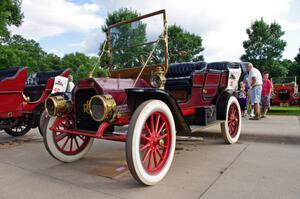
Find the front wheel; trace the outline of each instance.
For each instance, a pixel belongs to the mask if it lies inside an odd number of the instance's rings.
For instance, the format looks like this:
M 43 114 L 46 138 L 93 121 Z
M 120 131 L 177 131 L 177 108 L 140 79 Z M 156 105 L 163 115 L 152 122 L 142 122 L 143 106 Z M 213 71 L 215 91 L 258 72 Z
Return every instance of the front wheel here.
M 64 117 L 65 118 L 50 117 L 44 136 L 44 143 L 46 148 L 50 155 L 59 160 L 63 162 L 73 162 L 80 159 L 88 152 L 92 145 L 94 139 L 86 136 L 80 135 L 70 134 L 59 131 L 67 128 L 68 129 L 73 129 L 73 122 L 70 118 Z M 50 129 L 56 120 L 60 120 L 59 125 L 55 128 L 55 132 Z
M 241 130 L 241 121 L 242 123 L 241 111 L 239 103 L 236 97 L 232 96 L 231 95 L 227 103 L 226 120 L 225 122 L 221 123 L 221 129 L 223 137 L 226 143 L 231 144 L 233 144 L 237 142 L 240 136 Z
M 163 179 L 169 170 L 174 156 L 176 141 L 176 133 L 174 120 L 171 112 L 168 106 L 163 102 L 159 100 L 148 100 L 139 106 L 134 113 L 130 121 L 126 145 L 126 158 L 129 170 L 135 179 L 139 182 L 145 185 L 154 185 Z

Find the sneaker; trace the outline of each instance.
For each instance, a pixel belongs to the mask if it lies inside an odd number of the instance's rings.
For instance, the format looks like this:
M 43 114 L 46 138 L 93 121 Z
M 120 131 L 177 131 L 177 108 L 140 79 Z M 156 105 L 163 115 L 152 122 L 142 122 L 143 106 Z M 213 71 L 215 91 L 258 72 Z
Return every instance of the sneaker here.
M 259 118 L 267 118 L 265 117 L 267 116 L 263 115 Z
M 254 116 L 255 117 L 250 117 L 249 120 L 260 120 L 260 117 Z
M 256 114 L 252 113 L 249 115 L 251 118 L 255 116 L 255 115 Z

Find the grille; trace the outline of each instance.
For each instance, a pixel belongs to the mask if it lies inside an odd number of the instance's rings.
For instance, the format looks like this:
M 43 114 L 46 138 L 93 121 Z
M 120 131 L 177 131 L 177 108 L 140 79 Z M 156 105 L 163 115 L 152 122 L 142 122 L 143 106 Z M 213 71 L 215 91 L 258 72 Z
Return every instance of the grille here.
M 96 122 L 87 111 L 87 108 L 86 110 L 89 101 L 92 96 L 97 95 L 97 92 L 93 89 L 81 89 L 83 90 L 78 90 L 75 95 L 76 113 L 76 125 L 77 129 L 87 131 L 91 131 L 95 133 L 98 129 L 99 125 L 99 122 Z
M 278 93 L 278 99 L 283 101 L 288 100 L 290 100 L 290 91 L 288 90 L 280 90 Z

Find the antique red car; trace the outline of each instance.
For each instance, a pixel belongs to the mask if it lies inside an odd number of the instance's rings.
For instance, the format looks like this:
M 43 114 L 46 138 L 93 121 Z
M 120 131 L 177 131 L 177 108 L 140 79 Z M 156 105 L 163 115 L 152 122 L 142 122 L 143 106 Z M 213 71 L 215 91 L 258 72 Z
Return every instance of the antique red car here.
M 212 63 L 200 62 L 178 63 L 168 64 L 168 42 L 166 16 L 165 11 L 162 10 L 110 26 L 108 30 L 108 37 L 110 74 L 109 78 L 89 78 L 80 80 L 74 89 L 71 96 L 64 94 L 59 94 L 49 97 L 46 101 L 46 109 L 51 117 L 48 122 L 44 138 L 44 143 L 49 153 L 55 158 L 64 162 L 72 162 L 80 159 L 89 151 L 95 138 L 109 140 L 126 142 L 126 158 L 129 170 L 135 179 L 142 184 L 149 185 L 156 184 L 164 178 L 170 168 L 174 154 L 176 142 L 176 135 L 192 135 L 193 130 L 211 124 L 220 124 L 222 134 L 226 143 L 232 144 L 237 142 L 239 138 L 242 124 L 240 107 L 236 95 L 236 90 L 241 73 L 241 63 L 227 62 L 216 62 Z M 145 32 L 151 32 L 146 37 Z
M 271 99 L 271 103 L 272 105 L 283 106 L 296 106 L 300 105 L 300 94 L 298 90 L 298 86 L 295 76 L 294 82 L 286 83 L 275 83 L 273 86 L 273 93 Z
M 31 75 L 27 78 L 27 67 L 12 67 L 4 70 L 0 70 L 0 129 L 4 130 L 8 134 L 12 136 L 21 136 L 26 134 L 30 129 L 38 126 L 38 123 L 41 112 L 44 108 L 44 101 L 49 95 L 52 91 L 54 83 L 54 77 L 60 75 L 67 77 L 71 71 L 67 70 L 63 70 L 48 72 L 39 72 Z

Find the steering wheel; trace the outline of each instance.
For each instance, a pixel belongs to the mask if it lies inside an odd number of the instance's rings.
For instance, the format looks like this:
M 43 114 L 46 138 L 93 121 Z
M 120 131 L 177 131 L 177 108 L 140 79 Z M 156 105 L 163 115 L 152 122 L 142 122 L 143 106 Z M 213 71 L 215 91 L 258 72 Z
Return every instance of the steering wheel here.
M 138 58 L 139 62 L 143 65 L 144 65 L 149 55 L 146 53 L 141 54 Z M 148 63 L 152 63 L 153 61 L 153 64 L 160 64 L 160 62 L 156 55 L 157 54 L 152 53 L 152 54 Z

